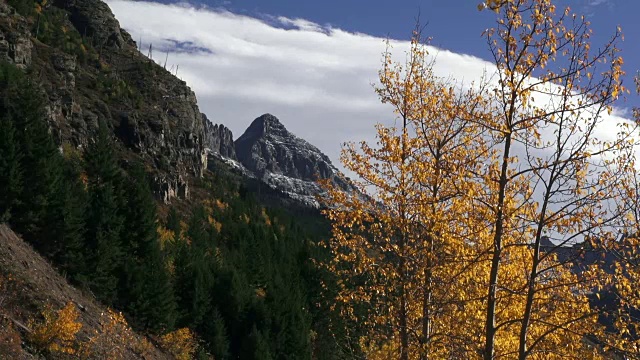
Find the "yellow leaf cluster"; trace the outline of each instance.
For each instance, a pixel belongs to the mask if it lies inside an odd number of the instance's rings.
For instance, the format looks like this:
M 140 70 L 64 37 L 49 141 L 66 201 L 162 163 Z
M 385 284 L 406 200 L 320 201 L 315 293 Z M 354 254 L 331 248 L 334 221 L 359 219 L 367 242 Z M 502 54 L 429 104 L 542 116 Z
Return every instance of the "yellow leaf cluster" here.
M 272 224 L 271 220 L 268 214 L 267 213 L 265 208 L 263 207 L 261 211 L 261 214 L 267 226 L 271 226 Z
M 168 351 L 178 360 L 188 360 L 192 359 L 197 348 L 197 342 L 193 333 L 189 328 L 181 328 L 166 334 L 161 337 L 160 340 L 162 347 Z
M 29 335 L 29 340 L 36 348 L 50 353 L 71 354 L 75 354 L 77 350 L 76 335 L 82 327 L 81 323 L 77 322 L 78 312 L 74 304 L 69 302 L 66 306 L 56 312 L 48 305 L 42 313 L 44 320 L 40 322 L 31 321 L 30 325 L 32 331 Z
M 157 230 L 158 235 L 161 246 L 163 249 L 165 248 L 167 243 L 172 242 L 175 240 L 175 233 L 172 231 L 161 225 L 158 225 Z

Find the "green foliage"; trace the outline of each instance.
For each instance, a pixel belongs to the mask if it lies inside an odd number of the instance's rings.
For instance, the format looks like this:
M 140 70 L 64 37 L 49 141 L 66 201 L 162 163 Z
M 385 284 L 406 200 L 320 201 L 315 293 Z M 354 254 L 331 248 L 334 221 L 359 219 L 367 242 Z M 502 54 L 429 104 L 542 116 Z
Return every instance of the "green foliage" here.
M 33 0 L 7 0 L 7 3 L 11 6 L 21 15 L 28 17 L 36 15 L 36 6 L 35 8 L 36 2 Z
M 142 96 L 138 90 L 131 86 L 124 79 L 120 78 L 115 75 L 110 73 L 106 69 L 100 73 L 96 82 L 96 90 L 100 91 L 108 101 L 116 103 L 118 102 L 127 103 L 136 108 L 141 108 L 143 99 Z
M 281 204 L 264 205 L 278 196 L 256 198 L 254 194 L 266 191 L 223 172 L 207 176 L 197 185 L 207 190 L 208 198 L 190 214 L 181 214 L 171 208 L 165 225 L 168 241 L 160 245 L 156 208 L 144 169 L 138 166 L 123 170 L 119 164 L 119 154 L 107 124 L 101 119 L 99 130 L 83 154 L 67 145 L 64 158 L 51 136 L 43 112 L 44 101 L 36 84 L 15 67 L 2 65 L 0 71 L 0 186 L 8 190 L 0 194 L 0 220 L 7 221 L 74 281 L 87 286 L 100 301 L 126 312 L 135 326 L 159 334 L 181 327 L 190 327 L 205 344 L 201 355 L 212 354 L 218 359 L 336 359 L 347 357 L 341 352 L 348 336 L 340 330 L 346 325 L 330 308 L 326 295 L 335 280 L 315 267 L 311 259 L 321 260 L 323 255 L 315 245 L 329 231 L 319 214 L 298 209 L 284 210 Z M 125 86 L 112 83 L 103 90 L 116 92 L 115 97 L 129 97 Z M 44 40 L 50 30 L 41 23 L 41 35 Z
M 206 327 L 206 332 L 209 336 L 205 339 L 209 344 L 210 350 L 215 359 L 224 360 L 229 359 L 229 342 L 225 325 L 224 320 L 216 308 L 212 308 L 210 316 L 208 316 L 208 320 L 205 325 Z
M 123 236 L 124 242 L 124 249 L 127 254 L 120 299 L 124 301 L 123 305 L 134 318 L 136 323 L 157 333 L 172 330 L 175 322 L 175 301 L 169 275 L 165 266 L 165 262 L 160 246 L 157 230 L 157 218 L 155 201 L 151 195 L 151 190 L 143 167 L 139 163 L 131 171 L 127 190 L 129 205 L 126 209 L 125 228 L 130 230 Z
M 345 324 L 326 307 L 320 312 L 316 303 L 321 294 L 316 294 L 319 283 L 321 276 L 311 261 L 310 245 L 326 233 L 327 228 L 322 219 L 313 212 L 280 210 L 266 208 L 238 181 L 222 172 L 201 180 L 198 186 L 207 189 L 211 197 L 203 201 L 204 206 L 195 209 L 174 251 L 175 289 L 181 315 L 179 325 L 192 327 L 208 345 L 207 350 L 217 358 L 272 359 L 312 359 L 312 353 L 319 353 L 319 358 L 328 359 L 344 358 L 339 341 L 330 328 Z M 182 230 L 177 212 L 170 211 L 165 227 L 179 235 Z M 314 318 L 315 313 L 328 318 L 322 322 Z M 313 328 L 316 321 L 323 324 L 323 328 Z
M 0 194 L 0 223 L 11 220 L 11 214 L 14 209 L 19 206 L 19 200 L 23 187 L 22 178 L 23 176 L 20 164 L 21 160 L 21 155 L 16 137 L 16 132 L 13 121 L 10 117 L 9 113 L 4 112 L 0 119 L 0 188 L 4 190 Z
M 64 224 L 60 236 L 61 236 L 60 249 L 55 258 L 61 268 L 69 274 L 74 281 L 81 283 L 87 282 L 83 274 L 88 274 L 85 243 L 86 230 L 85 224 L 88 207 L 88 196 L 85 185 L 82 179 L 82 171 L 81 164 L 78 159 L 70 159 L 65 165 L 65 171 L 64 194 L 63 214 Z
M 102 121 L 98 135 L 94 142 L 90 144 L 85 155 L 85 166 L 88 177 L 89 191 L 89 207 L 87 225 L 87 231 L 88 245 L 92 252 L 88 276 L 90 286 L 100 300 L 110 305 L 116 300 L 120 266 L 122 265 L 122 243 L 121 238 L 124 223 L 124 219 L 120 202 L 123 198 L 121 174 L 117 164 L 112 142 L 106 124 Z
M 8 131 L 1 136 L 7 140 L 2 147 L 2 151 L 7 154 L 6 162 L 7 172 L 1 181 L 8 185 L 7 204 L 2 206 L 4 217 L 8 218 L 7 209 L 14 208 L 10 224 L 29 241 L 46 254 L 54 253 L 59 242 L 59 224 L 63 224 L 60 218 L 64 195 L 63 182 L 63 159 L 49 133 L 49 128 L 44 116 L 43 98 L 37 86 L 23 73 L 12 65 L 4 64 L 0 66 L 0 114 L 2 114 L 2 127 Z M 52 232 L 58 236 L 49 236 Z

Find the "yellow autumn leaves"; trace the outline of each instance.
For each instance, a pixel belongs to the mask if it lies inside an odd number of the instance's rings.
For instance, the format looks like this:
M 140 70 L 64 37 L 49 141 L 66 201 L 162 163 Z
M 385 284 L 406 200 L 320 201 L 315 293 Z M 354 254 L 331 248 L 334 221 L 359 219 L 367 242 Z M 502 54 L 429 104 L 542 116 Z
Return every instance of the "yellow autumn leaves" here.
M 325 214 L 332 223 L 332 237 L 328 244 L 335 257 L 329 268 L 341 278 L 337 299 L 346 316 L 357 318 L 365 329 L 359 341 L 368 359 L 512 359 L 609 358 L 612 347 L 628 346 L 629 341 L 617 341 L 598 321 L 599 313 L 589 305 L 591 291 L 607 287 L 629 288 L 595 267 L 578 275 L 571 272 L 571 261 L 542 246 L 549 237 L 564 248 L 597 237 L 604 246 L 615 240 L 621 216 L 629 208 L 612 206 L 621 193 L 636 194 L 620 171 L 633 168 L 635 125 L 624 124 L 613 137 L 601 138 L 604 118 L 621 92 L 622 61 L 615 46 L 620 37 L 619 31 L 597 52 L 591 53 L 589 24 L 582 17 L 570 16 L 569 9 L 559 14 L 551 0 L 501 0 L 482 3 L 497 12 L 496 28 L 485 32 L 497 72 L 467 87 L 433 73 L 433 62 L 416 31 L 405 63 L 392 62 L 390 51 L 385 54 L 377 92 L 382 102 L 392 106 L 396 114 L 396 127 L 377 125 L 377 144 L 349 144 L 340 158 L 347 169 L 359 175 L 358 188 L 368 196 L 347 195 L 325 183 L 329 190 Z M 631 333 L 627 320 L 621 313 L 618 328 Z
M 126 357 L 132 351 L 143 358 L 149 358 L 153 356 L 153 345 L 145 338 L 135 335 L 122 314 L 109 309 L 101 316 L 99 329 L 95 329 L 86 341 L 79 340 L 77 336 L 82 327 L 82 323 L 78 321 L 79 313 L 74 303 L 70 302 L 57 311 L 47 304 L 42 312 L 43 319 L 39 321 L 32 320 L 29 324 L 31 331 L 28 335 L 28 341 L 37 350 L 43 354 L 59 357 L 64 356 L 81 359 L 118 359 Z M 197 346 L 197 342 L 192 331 L 186 328 L 181 328 L 160 337 L 158 341 L 165 350 L 179 360 L 188 360 L 194 356 Z

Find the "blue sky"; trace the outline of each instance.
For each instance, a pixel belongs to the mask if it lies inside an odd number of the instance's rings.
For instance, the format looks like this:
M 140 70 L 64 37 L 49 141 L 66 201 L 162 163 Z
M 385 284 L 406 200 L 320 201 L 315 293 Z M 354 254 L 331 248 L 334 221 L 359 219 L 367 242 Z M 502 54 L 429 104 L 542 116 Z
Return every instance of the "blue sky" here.
M 421 1 L 355 0 L 296 1 L 292 0 L 210 0 L 188 3 L 162 0 L 162 3 L 124 0 L 106 0 L 121 23 L 145 49 L 152 42 L 156 61 L 163 63 L 166 55 L 162 51 L 169 52 L 168 69 L 179 67 L 179 74 L 197 94 L 200 108 L 212 121 L 229 126 L 237 139 L 254 118 L 268 112 L 278 116 L 287 128 L 322 149 L 337 165 L 341 144 L 347 141 L 374 140 L 374 123 L 393 123 L 394 114 L 380 104 L 371 85 L 376 81 L 385 38 L 395 39 L 393 53 L 401 61 L 418 12 L 422 23 L 426 23 L 425 35 L 433 38 L 431 52 L 437 57 L 435 72 L 442 77 L 451 77 L 467 82 L 477 80 L 484 70 L 491 67 L 486 42 L 481 36 L 483 30 L 493 25 L 495 13 L 477 10 L 478 0 L 425 0 Z M 622 45 L 627 72 L 626 85 L 632 87 L 632 77 L 640 66 L 640 55 L 635 49 L 640 40 L 639 21 L 635 17 L 640 11 L 640 2 L 629 0 L 563 0 L 555 3 L 560 7 L 570 5 L 574 12 L 585 14 L 592 23 L 594 47 L 606 40 L 620 24 L 626 37 Z M 628 102 L 617 104 L 618 114 L 624 114 L 624 110 L 640 103 L 633 92 Z
M 201 2 L 213 6 L 221 6 L 231 11 L 258 16 L 265 14 L 307 19 L 316 23 L 335 26 L 348 31 L 359 32 L 382 37 L 389 36 L 396 39 L 406 39 L 410 34 L 417 16 L 420 15 L 421 22 L 427 24 L 425 31 L 426 35 L 432 37 L 432 44 L 455 52 L 468 54 L 488 59 L 487 47 L 481 36 L 482 30 L 492 26 L 496 16 L 489 12 L 479 12 L 476 7 L 480 0 L 403 0 L 399 1 L 379 0 L 336 0 L 314 1 L 279 0 L 254 0 L 212 1 Z M 565 0 L 556 2 L 559 9 L 569 6 L 576 13 L 584 14 L 592 24 L 594 44 L 599 44 L 607 40 L 619 24 L 625 35 L 625 40 L 621 45 L 626 63 L 640 70 L 640 52 L 636 49 L 640 41 L 640 1 L 632 0 Z
M 426 24 L 425 34 L 432 38 L 433 45 L 455 52 L 468 54 L 488 59 L 487 47 L 480 35 L 483 29 L 491 27 L 495 18 L 491 13 L 479 12 L 476 7 L 480 0 L 402 0 L 398 1 L 378 0 L 326 0 L 322 1 L 294 0 L 190 0 L 189 3 L 224 9 L 231 12 L 264 19 L 281 16 L 293 19 L 302 18 L 327 27 L 336 27 L 347 31 L 363 33 L 379 37 L 390 37 L 396 39 L 406 39 L 410 34 L 416 18 L 420 15 L 421 23 Z M 600 44 L 606 41 L 618 26 L 622 27 L 625 39 L 621 46 L 629 75 L 625 79 L 625 84 L 630 88 L 632 84 L 632 77 L 640 66 L 640 52 L 636 50 L 636 44 L 640 43 L 640 2 L 633 0 L 563 0 L 555 2 L 559 8 L 570 7 L 574 12 L 585 15 L 592 25 L 594 44 Z M 640 101 L 631 96 L 626 104 L 620 104 L 621 108 L 640 105 Z M 181 2 L 173 0 L 159 0 L 158 2 L 170 4 Z

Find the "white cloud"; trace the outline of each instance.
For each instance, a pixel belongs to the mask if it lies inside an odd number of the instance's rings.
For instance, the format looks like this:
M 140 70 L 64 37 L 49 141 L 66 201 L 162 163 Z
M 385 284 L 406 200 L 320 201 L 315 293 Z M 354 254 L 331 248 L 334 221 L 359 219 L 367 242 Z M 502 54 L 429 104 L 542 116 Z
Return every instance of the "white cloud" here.
M 226 124 L 238 138 L 253 119 L 266 112 L 276 114 L 289 130 L 320 148 L 337 166 L 341 144 L 346 141 L 372 140 L 374 136 L 374 124 L 378 122 L 391 123 L 395 117 L 390 108 L 380 104 L 371 84 L 376 81 L 385 45 L 384 39 L 316 24 L 303 19 L 290 19 L 282 17 L 267 17 L 263 20 L 218 9 L 198 8 L 186 4 L 172 5 L 136 1 L 108 0 L 109 5 L 124 28 L 128 30 L 136 41 L 142 40 L 141 48 L 146 49 L 152 43 L 156 60 L 164 64 L 165 54 L 160 49 L 175 48 L 175 42 L 190 42 L 189 48 L 205 47 L 211 52 L 170 52 L 167 68 L 179 64 L 178 76 L 185 80 L 197 94 L 200 108 L 213 122 Z M 467 82 L 477 79 L 490 64 L 474 57 L 431 48 L 438 60 L 436 69 L 437 75 L 454 76 Z M 394 52 L 401 60 L 408 47 L 408 42 L 393 41 Z
M 338 167 L 341 144 L 347 141 L 374 140 L 376 123 L 392 124 L 395 116 L 389 107 L 380 104 L 371 84 L 376 82 L 385 45 L 384 39 L 321 25 L 302 19 L 267 16 L 261 19 L 235 14 L 219 9 L 197 8 L 187 4 L 167 5 L 150 2 L 107 0 L 123 27 L 129 31 L 136 40 L 141 39 L 144 50 L 152 43 L 154 49 L 174 49 L 169 54 L 167 68 L 179 65 L 178 76 L 185 80 L 197 94 L 200 108 L 214 123 L 222 123 L 232 130 L 235 138 L 239 137 L 254 118 L 268 112 L 277 116 L 289 130 L 320 148 Z M 484 72 L 493 73 L 495 68 L 492 64 L 476 57 L 430 47 L 430 53 L 436 57 L 435 75 L 454 78 L 467 84 L 479 80 Z M 394 57 L 402 60 L 408 48 L 408 42 L 392 41 Z M 611 138 L 615 133 L 615 127 L 608 126 L 600 134 Z M 165 54 L 156 50 L 153 57 L 164 64 Z M 186 43 L 188 51 L 176 51 L 176 43 Z M 621 112 L 614 112 L 613 122 L 623 121 Z M 543 105 L 548 100 L 540 98 L 535 102 Z

